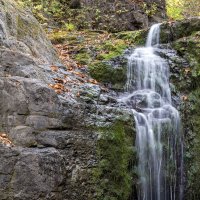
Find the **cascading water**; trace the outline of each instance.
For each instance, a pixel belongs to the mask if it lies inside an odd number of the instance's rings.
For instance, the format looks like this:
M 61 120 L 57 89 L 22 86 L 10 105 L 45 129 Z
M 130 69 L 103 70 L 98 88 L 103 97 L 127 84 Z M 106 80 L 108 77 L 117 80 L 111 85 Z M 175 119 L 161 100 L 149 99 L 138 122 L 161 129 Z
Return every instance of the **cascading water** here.
M 171 105 L 171 94 L 169 84 L 169 67 L 165 60 L 154 53 L 155 45 L 159 44 L 159 40 L 160 24 L 156 24 L 151 27 L 146 44 L 146 47 L 142 48 L 137 48 L 129 58 L 127 76 L 126 90 L 128 91 L 128 95 L 120 99 L 132 108 L 135 117 L 137 133 L 136 142 L 138 157 L 138 171 L 139 181 L 137 191 L 138 200 L 183 200 L 183 151 L 182 138 L 180 128 L 180 119 L 178 111 Z

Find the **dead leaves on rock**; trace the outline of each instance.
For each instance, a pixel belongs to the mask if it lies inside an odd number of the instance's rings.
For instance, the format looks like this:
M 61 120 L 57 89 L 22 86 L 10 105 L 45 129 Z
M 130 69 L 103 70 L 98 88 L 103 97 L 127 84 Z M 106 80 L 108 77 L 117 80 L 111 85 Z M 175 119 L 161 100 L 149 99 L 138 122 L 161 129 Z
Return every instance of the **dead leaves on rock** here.
M 59 68 L 57 67 L 59 66 L 52 66 L 50 67 L 53 72 L 57 72 Z
M 60 70 L 59 72 L 59 66 L 50 66 L 52 72 L 58 74 L 57 78 L 54 78 L 54 83 L 49 84 L 49 87 L 53 89 L 57 94 L 61 94 L 68 93 L 70 96 L 76 89 L 79 91 L 79 87 L 84 84 L 90 83 L 95 85 L 99 84 L 96 80 L 91 78 L 87 72 L 87 66 L 81 64 L 74 60 L 74 55 L 82 48 L 88 48 L 88 46 L 97 46 L 103 42 L 107 41 L 111 36 L 112 35 L 106 32 L 101 34 L 99 34 L 94 32 L 89 34 L 86 32 L 76 32 L 72 34 L 74 38 L 82 38 L 84 39 L 80 42 L 76 41 L 76 42 L 68 40 L 63 44 L 58 44 L 54 45 L 54 46 L 58 53 L 59 57 L 63 64 L 66 68 L 66 73 L 62 75 Z M 74 95 L 77 97 L 81 96 L 79 92 Z M 107 91 L 107 89 L 103 88 L 102 91 Z M 75 90 L 73 89 L 76 88 Z
M 65 92 L 70 92 L 70 88 L 75 86 L 79 86 L 85 83 L 99 84 L 98 83 L 95 79 L 92 79 L 87 73 L 81 72 L 83 71 L 87 71 L 86 68 L 86 66 L 81 65 L 77 63 L 71 59 L 69 57 L 67 50 L 61 50 L 63 49 L 67 49 L 65 45 L 56 45 L 58 49 L 58 52 L 60 52 L 60 58 L 63 62 L 63 63 L 66 67 L 66 71 L 69 72 L 69 75 L 63 75 L 63 78 L 54 78 L 55 83 L 49 84 L 50 89 L 51 88 L 55 90 L 54 91 L 58 94 L 67 93 Z M 57 73 L 59 72 L 59 67 L 57 66 L 53 65 L 51 66 L 50 67 L 52 72 Z M 75 95 L 78 97 L 81 95 L 79 94 Z
M 59 79 L 60 83 L 59 82 L 55 84 L 49 84 L 49 88 L 50 87 L 55 90 L 56 93 L 58 94 L 62 94 L 64 92 L 68 92 L 70 91 L 66 88 L 65 88 L 64 84 L 65 82 L 64 81 L 66 80 L 62 80 L 62 83 L 61 80 L 60 81 Z
M 6 133 L 4 133 L 0 132 L 0 144 L 1 142 L 4 146 L 5 145 L 9 147 L 13 147 L 14 145 L 8 137 Z

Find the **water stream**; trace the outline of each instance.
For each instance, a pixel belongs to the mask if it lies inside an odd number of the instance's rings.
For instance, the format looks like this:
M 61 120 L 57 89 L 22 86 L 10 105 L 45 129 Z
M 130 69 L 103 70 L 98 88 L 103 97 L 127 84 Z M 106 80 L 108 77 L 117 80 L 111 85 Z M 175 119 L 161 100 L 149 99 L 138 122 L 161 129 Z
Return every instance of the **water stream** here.
M 137 132 L 136 141 L 138 160 L 137 172 L 138 176 L 137 192 L 138 200 L 183 200 L 183 148 L 180 124 L 180 119 L 178 111 L 172 106 L 171 97 L 171 93 L 169 83 L 169 67 L 166 61 L 155 53 L 155 48 L 158 48 L 160 31 L 160 23 L 152 26 L 149 32 L 145 47 L 136 49 L 129 58 L 128 63 L 126 89 L 129 94 L 120 99 L 122 101 L 132 108 L 135 118 Z

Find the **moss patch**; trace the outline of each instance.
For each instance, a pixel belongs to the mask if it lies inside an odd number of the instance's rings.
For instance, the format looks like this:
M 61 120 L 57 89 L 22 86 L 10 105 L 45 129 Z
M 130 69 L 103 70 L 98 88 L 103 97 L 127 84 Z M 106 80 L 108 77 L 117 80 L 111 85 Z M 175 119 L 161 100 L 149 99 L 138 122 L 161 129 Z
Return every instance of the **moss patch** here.
M 177 88 L 178 92 L 182 94 L 183 100 L 180 108 L 181 112 L 184 134 L 185 138 L 185 150 L 184 154 L 185 166 L 185 170 L 187 182 L 185 196 L 186 199 L 193 199 L 195 200 L 200 199 L 200 188 L 199 184 L 200 174 L 200 121 L 200 100 L 200 56 L 200 32 L 191 30 L 192 34 L 189 36 L 180 38 L 172 43 L 173 46 L 177 51 L 180 56 L 184 58 L 188 61 L 188 66 L 181 65 L 181 63 L 177 64 L 179 73 L 175 80 L 173 77 L 173 82 Z
M 186 141 L 185 150 L 185 160 L 186 166 L 187 182 L 186 199 L 192 199 L 196 200 L 200 198 L 200 187 L 199 183 L 200 175 L 200 156 L 199 158 L 200 152 L 200 114 L 199 112 L 200 108 L 200 104 L 199 100 L 200 96 L 200 89 L 198 88 L 192 91 L 191 91 L 189 95 L 188 96 L 188 101 L 184 103 L 183 122 L 185 130 L 187 133 L 185 136 L 185 143 Z
M 97 167 L 93 172 L 94 180 L 97 184 L 97 200 L 127 200 L 131 192 L 133 181 L 133 176 L 132 165 L 130 168 L 129 164 L 134 160 L 133 139 L 133 135 L 129 134 L 125 131 L 124 127 L 121 123 L 117 123 L 108 129 L 100 131 L 100 137 L 97 148 L 97 152 L 99 159 L 99 163 Z
M 194 32 L 191 36 L 182 38 L 178 40 L 173 43 L 173 48 L 177 50 L 179 54 L 185 58 L 185 59 L 189 61 L 190 65 L 191 69 L 192 67 L 192 72 L 193 76 L 200 76 L 200 39 L 200 31 L 198 32 Z
M 131 45 L 144 45 L 145 43 L 148 32 L 147 30 L 140 30 L 136 31 L 126 31 L 120 32 L 115 34 L 116 38 L 118 38 L 126 41 Z
M 126 68 L 122 66 L 120 66 L 115 68 L 111 65 L 108 63 L 100 62 L 96 62 L 89 66 L 89 71 L 92 77 L 101 82 L 105 83 L 109 83 L 113 84 L 113 88 L 115 89 L 119 89 L 123 88 L 124 85 L 126 80 Z

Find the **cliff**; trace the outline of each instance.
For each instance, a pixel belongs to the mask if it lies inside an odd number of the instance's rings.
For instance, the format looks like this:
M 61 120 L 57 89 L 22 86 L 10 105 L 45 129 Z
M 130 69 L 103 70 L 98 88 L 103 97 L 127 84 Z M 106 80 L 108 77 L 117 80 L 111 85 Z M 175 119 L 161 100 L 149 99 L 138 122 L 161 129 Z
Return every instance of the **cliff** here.
M 11 0 L 0 0 L 0 110 L 0 199 L 5 200 L 15 199 L 20 200 L 95 200 L 126 200 L 131 196 L 136 197 L 135 189 L 137 185 L 136 158 L 134 145 L 135 141 L 135 129 L 133 112 L 116 100 L 123 90 L 123 86 L 126 80 L 126 72 L 127 58 L 136 46 L 143 44 L 148 30 L 132 31 L 125 31 L 113 34 L 102 32 L 89 31 L 81 32 L 51 32 L 50 37 L 53 43 L 63 43 L 56 46 L 59 51 L 62 62 L 37 21 L 30 12 L 24 10 Z M 199 78 L 200 74 L 199 45 L 200 18 L 194 18 L 186 20 L 161 24 L 161 44 L 157 54 L 166 59 L 170 66 L 170 85 L 173 95 L 173 104 L 181 113 L 184 137 L 185 172 L 184 176 L 186 199 L 200 199 L 198 180 L 200 176 L 199 146 L 200 141 L 199 132 L 200 127 L 199 118 Z M 108 11 L 107 22 L 102 14 L 97 21 L 97 28 L 112 31 L 133 30 L 146 27 L 151 23 L 162 19 L 163 1 L 154 1 L 158 10 L 158 18 L 151 14 L 155 8 L 149 6 L 150 1 L 146 1 L 148 8 L 147 13 L 131 7 L 128 1 L 119 1 L 119 13 L 114 12 L 115 21 L 111 20 L 110 11 L 113 7 L 113 3 L 108 1 L 104 2 L 83 1 L 79 3 L 92 8 L 98 5 L 101 13 Z M 87 12 L 89 24 L 94 13 Z M 66 56 L 65 48 L 70 49 Z M 70 59 L 64 60 L 70 53 Z M 91 46 L 87 43 L 92 40 Z M 77 62 L 69 60 L 73 58 Z
M 11 0 L 0 0 L 0 7 L 0 103 L 0 157 L 1 161 L 0 168 L 0 199 L 14 199 L 49 200 L 78 199 L 82 200 L 97 199 L 102 192 L 106 195 L 112 193 L 119 195 L 121 199 L 129 195 L 131 187 L 128 165 L 132 157 L 131 142 L 134 133 L 132 113 L 126 109 L 120 109 L 111 105 L 112 98 L 108 94 L 103 92 L 100 85 L 87 82 L 80 84 L 81 78 L 68 70 L 66 66 L 61 64 L 55 51 L 38 22 L 30 13 L 23 10 Z M 113 176 L 109 170 L 111 169 L 123 169 L 123 173 Z M 124 183 L 124 187 L 127 192 L 119 192 L 118 178 Z M 73 80 L 73 85 L 70 92 L 65 88 L 69 79 Z M 111 191 L 106 191 L 107 185 L 116 184 Z M 113 157 L 116 153 L 114 149 L 119 149 L 119 156 Z M 104 185 L 98 189 L 98 185 L 103 183 L 105 179 Z M 108 149 L 115 153 L 112 156 Z M 60 94 L 61 88 L 65 93 Z

